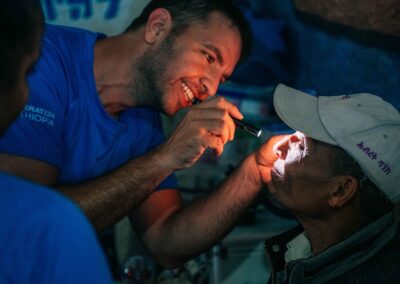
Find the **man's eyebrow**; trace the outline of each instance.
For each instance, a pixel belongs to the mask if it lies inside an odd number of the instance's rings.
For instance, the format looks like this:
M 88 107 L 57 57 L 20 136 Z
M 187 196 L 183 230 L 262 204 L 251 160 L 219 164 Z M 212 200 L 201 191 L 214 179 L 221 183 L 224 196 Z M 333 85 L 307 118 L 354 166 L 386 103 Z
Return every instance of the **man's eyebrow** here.
M 221 66 L 224 62 L 222 57 L 221 52 L 219 48 L 213 45 L 209 44 L 205 44 L 205 47 L 211 50 L 216 54 L 217 60 Z

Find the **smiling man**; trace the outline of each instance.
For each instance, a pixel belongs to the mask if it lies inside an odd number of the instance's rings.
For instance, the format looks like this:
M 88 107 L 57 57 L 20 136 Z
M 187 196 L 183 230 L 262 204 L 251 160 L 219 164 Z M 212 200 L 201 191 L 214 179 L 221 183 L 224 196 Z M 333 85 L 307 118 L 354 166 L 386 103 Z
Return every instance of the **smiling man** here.
M 191 167 L 208 147 L 218 155 L 222 153 L 224 145 L 234 137 L 235 125 L 232 118 L 242 119 L 242 115 L 235 106 L 222 98 L 213 98 L 192 107 L 193 98 L 204 100 L 215 95 L 219 84 L 230 76 L 236 64 L 248 54 L 251 37 L 249 26 L 238 8 L 228 0 L 153 0 L 123 34 L 110 37 L 74 28 L 46 25 L 43 40 L 41 57 L 29 78 L 31 89 L 30 98 L 19 118 L 0 141 L 0 169 L 46 185 L 54 186 L 77 202 L 99 231 L 108 227 L 129 214 L 133 225 L 148 249 L 164 266 L 175 266 L 208 248 L 228 232 L 237 218 L 253 200 L 258 191 L 228 184 L 189 206 L 183 207 L 173 174 L 176 170 Z M 190 109 L 172 135 L 164 140 L 159 111 L 171 116 L 183 108 Z
M 286 124 L 295 130 L 300 131 L 286 137 L 274 145 L 274 150 L 278 157 L 271 171 L 271 178 L 267 188 L 277 202 L 296 216 L 301 226 L 268 240 L 266 246 L 273 268 L 271 283 L 397 283 L 400 276 L 398 265 L 400 258 L 400 234 L 394 212 L 394 205 L 400 201 L 400 114 L 393 106 L 374 95 L 362 94 L 316 98 L 280 84 L 274 93 L 274 105 L 278 114 Z

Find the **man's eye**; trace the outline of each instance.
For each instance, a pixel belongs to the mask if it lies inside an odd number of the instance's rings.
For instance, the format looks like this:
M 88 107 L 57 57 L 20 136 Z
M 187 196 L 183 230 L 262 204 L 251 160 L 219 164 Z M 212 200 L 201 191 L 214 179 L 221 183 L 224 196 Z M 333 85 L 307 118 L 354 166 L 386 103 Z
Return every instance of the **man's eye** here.
M 203 52 L 203 54 L 208 62 L 209 63 L 211 64 L 212 63 L 215 61 L 214 57 L 213 57 L 209 54 L 207 52 Z

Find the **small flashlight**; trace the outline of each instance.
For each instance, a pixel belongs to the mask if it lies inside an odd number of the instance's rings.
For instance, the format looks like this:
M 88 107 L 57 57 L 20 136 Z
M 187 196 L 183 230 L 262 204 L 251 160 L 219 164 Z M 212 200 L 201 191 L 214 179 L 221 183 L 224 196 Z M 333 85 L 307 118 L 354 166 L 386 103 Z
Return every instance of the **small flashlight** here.
M 237 119 L 233 117 L 232 118 L 237 128 L 242 130 L 258 138 L 262 135 L 262 130 L 251 125 L 242 120 Z M 197 98 L 195 98 L 194 100 L 193 98 L 192 104 L 195 105 L 201 102 L 201 100 Z

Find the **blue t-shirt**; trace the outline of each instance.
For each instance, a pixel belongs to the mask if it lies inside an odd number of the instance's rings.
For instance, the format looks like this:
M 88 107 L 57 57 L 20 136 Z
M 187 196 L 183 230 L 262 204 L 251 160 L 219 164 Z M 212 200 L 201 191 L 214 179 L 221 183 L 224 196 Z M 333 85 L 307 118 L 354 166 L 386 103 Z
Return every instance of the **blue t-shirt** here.
M 97 39 L 103 35 L 75 28 L 46 25 L 43 41 L 40 60 L 36 64 L 35 69 L 29 77 L 30 93 L 29 101 L 20 115 L 0 140 L 0 151 L 43 161 L 58 168 L 60 173 L 59 182 L 63 184 L 68 183 L 77 183 L 95 177 L 112 170 L 131 159 L 141 155 L 161 144 L 164 140 L 160 114 L 148 108 L 140 107 L 130 109 L 121 113 L 118 121 L 109 116 L 101 104 L 96 88 L 93 70 L 94 66 L 94 45 Z M 170 175 L 158 188 L 176 188 L 176 181 L 174 175 Z
M 31 183 L 0 172 L 0 283 L 72 283 L 77 284 L 82 283 L 113 283 L 108 265 L 97 240 L 93 229 L 83 214 L 73 203 L 52 190 Z

